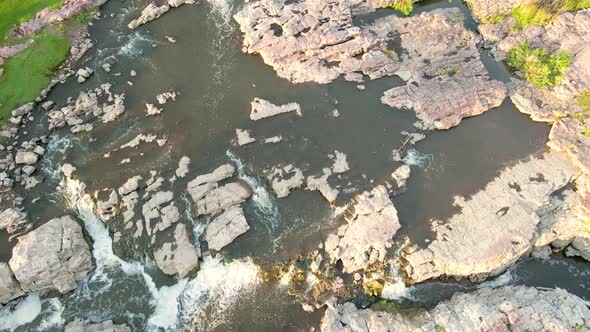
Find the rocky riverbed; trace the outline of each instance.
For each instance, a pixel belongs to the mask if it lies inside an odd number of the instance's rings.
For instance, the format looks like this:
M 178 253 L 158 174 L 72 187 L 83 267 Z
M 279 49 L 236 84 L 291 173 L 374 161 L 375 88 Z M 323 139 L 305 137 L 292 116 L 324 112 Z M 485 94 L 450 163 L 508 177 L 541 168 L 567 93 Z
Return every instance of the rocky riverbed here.
M 590 86 L 588 28 L 590 8 L 559 14 L 550 24 L 516 29 L 510 12 L 524 1 L 417 2 L 408 17 L 391 9 L 404 1 L 341 0 L 277 1 L 68 1 L 59 9 L 45 9 L 14 31 L 27 36 L 89 9 L 99 10 L 76 37 L 68 59 L 36 100 L 16 106 L 2 124 L 0 150 L 0 331 L 137 331 L 314 330 L 329 331 L 582 330 L 590 325 L 587 280 L 590 255 L 590 221 L 589 114 L 580 100 Z M 567 52 L 572 59 L 557 85 L 542 88 L 527 82 L 526 75 L 502 64 L 512 49 L 526 40 L 534 48 Z M 21 44 L 0 49 L 0 63 L 30 46 Z M 502 14 L 503 20 L 490 22 L 489 17 Z

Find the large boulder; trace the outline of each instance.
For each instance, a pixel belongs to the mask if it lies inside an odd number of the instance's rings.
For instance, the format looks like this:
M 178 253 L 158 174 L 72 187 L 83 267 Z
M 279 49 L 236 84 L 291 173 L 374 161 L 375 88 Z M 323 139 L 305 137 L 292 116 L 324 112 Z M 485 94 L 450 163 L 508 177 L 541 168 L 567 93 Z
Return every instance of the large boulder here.
M 183 278 L 193 270 L 198 267 L 198 261 L 200 254 L 200 249 L 191 243 L 190 243 L 185 224 L 177 224 L 176 228 L 175 228 L 173 241 L 166 242 L 158 249 L 154 253 L 154 257 L 158 266 L 164 273 L 172 275 L 177 274 L 182 278 Z
M 84 238 L 81 225 L 69 216 L 53 219 L 34 230 L 18 238 L 18 242 L 13 249 L 9 265 L 20 285 L 22 290 L 29 292 L 41 290 L 56 290 L 64 294 L 76 288 L 77 282 L 82 280 L 93 267 L 92 256 L 89 247 Z
M 7 263 L 0 262 L 0 304 L 4 304 L 12 300 L 25 294 L 14 277 L 14 276 Z
M 250 228 L 243 213 L 242 207 L 238 205 L 230 208 L 217 217 L 208 225 L 204 238 L 207 242 L 209 248 L 218 251 L 229 244 L 239 236 L 247 232 Z
M 372 191 L 362 193 L 354 207 L 354 213 L 347 224 L 340 227 L 337 232 L 329 235 L 325 242 L 325 250 L 333 261 L 341 260 L 343 264 L 343 272 L 350 273 L 362 269 L 371 264 L 384 260 L 387 250 L 391 243 L 393 237 L 400 227 L 397 211 L 390 199 L 384 186 L 377 186 Z
M 196 210 L 198 216 L 209 215 L 215 214 L 235 205 L 240 204 L 250 197 L 252 193 L 251 189 L 244 183 L 238 182 L 233 182 L 214 189 L 210 191 L 201 199 L 196 202 Z

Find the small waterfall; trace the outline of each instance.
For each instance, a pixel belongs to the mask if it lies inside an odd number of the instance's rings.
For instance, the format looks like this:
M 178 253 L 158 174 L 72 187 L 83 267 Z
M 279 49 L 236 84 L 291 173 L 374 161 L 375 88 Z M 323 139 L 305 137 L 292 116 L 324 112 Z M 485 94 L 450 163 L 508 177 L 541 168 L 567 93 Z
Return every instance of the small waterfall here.
M 247 174 L 246 166 L 243 163 L 238 157 L 229 150 L 227 150 L 226 154 L 230 160 L 236 165 L 238 172 L 238 177 L 249 185 L 253 191 L 252 200 L 256 209 L 256 213 L 259 218 L 264 221 L 270 233 L 273 234 L 278 224 L 279 218 L 279 214 L 277 206 L 273 198 L 259 180 Z
M 42 307 L 44 303 L 52 303 L 54 299 L 45 300 L 41 300 L 39 293 L 35 292 L 30 294 L 26 297 L 17 303 L 13 310 L 8 306 L 4 307 L 0 312 L 0 330 L 5 331 L 13 331 L 18 328 L 34 321 L 42 312 Z M 47 326 L 52 326 L 53 324 L 48 323 Z
M 411 299 L 409 300 L 415 299 L 413 295 L 416 289 L 415 286 L 407 287 L 400 273 L 399 259 L 402 251 L 409 243 L 409 238 L 406 237 L 399 245 L 397 249 L 389 263 L 389 280 L 386 281 L 381 295 L 382 298 L 390 300 L 398 300 L 402 298 Z
M 62 136 L 51 136 L 48 144 L 46 148 L 46 152 L 42 161 L 43 165 L 42 169 L 52 181 L 59 183 L 61 180 L 61 168 L 60 163 L 61 159 L 65 156 L 66 152 L 73 147 L 74 143 L 74 137 L 70 135 L 66 135 Z
M 222 257 L 206 257 L 202 266 L 195 279 L 189 282 L 179 299 L 181 310 L 180 319 L 182 326 L 189 327 L 193 331 L 213 330 L 226 320 L 228 309 L 235 304 L 238 299 L 243 296 L 245 291 L 253 291 L 256 285 L 260 282 L 258 267 L 250 260 L 232 261 L 228 263 L 222 263 Z
M 185 204 L 185 209 L 184 213 L 186 218 L 191 221 L 193 227 L 192 232 L 193 230 L 193 237 L 194 241 L 199 241 L 200 238 L 205 231 L 207 227 L 208 223 L 203 221 L 203 222 L 194 219 L 192 213 L 192 200 L 185 195 L 180 198 Z
M 86 280 L 87 284 L 95 280 L 107 281 L 106 285 L 98 291 L 103 292 L 113 286 L 107 271 L 114 269 L 120 269 L 125 275 L 132 276 L 137 275 L 141 276 L 151 295 L 151 303 L 154 307 L 154 319 L 149 321 L 153 326 L 165 328 L 176 326 L 177 307 L 169 305 L 174 303 L 187 281 L 182 279 L 177 285 L 158 289 L 150 275 L 146 273 L 143 264 L 139 262 L 127 262 L 114 254 L 112 246 L 112 240 L 107 229 L 99 218 L 94 214 L 94 203 L 91 197 L 84 192 L 85 184 L 77 180 L 66 178 L 62 184 L 61 189 L 70 207 L 76 211 L 79 217 L 83 221 L 86 230 L 93 240 L 93 253 L 96 263 L 96 269 L 91 278 Z M 87 285 L 81 285 L 85 291 L 92 292 Z

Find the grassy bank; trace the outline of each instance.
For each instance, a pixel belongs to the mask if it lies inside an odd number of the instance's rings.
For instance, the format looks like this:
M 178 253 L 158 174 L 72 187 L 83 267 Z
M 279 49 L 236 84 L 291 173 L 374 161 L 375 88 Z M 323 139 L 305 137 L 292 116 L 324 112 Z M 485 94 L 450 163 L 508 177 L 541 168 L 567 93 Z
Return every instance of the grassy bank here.
M 16 25 L 22 22 L 24 22 L 34 17 L 37 12 L 47 7 L 54 8 L 60 7 L 64 0 L 0 0 L 0 46 L 2 45 L 8 32 Z
M 13 58 L 7 59 L 4 65 L 4 75 L 0 77 L 0 119 L 5 119 L 10 116 L 10 112 L 15 106 L 32 101 L 39 95 L 40 91 L 48 86 L 52 72 L 66 57 L 69 51 L 70 43 L 64 32 L 44 32 L 34 37 L 33 42 L 29 47 Z

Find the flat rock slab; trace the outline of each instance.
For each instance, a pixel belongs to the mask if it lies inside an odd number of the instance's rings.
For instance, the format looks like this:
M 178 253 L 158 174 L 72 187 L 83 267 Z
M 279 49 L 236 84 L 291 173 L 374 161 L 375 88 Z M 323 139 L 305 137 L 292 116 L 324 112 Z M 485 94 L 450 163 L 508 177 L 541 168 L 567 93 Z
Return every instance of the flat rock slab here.
M 320 0 L 295 2 L 287 4 L 271 0 L 263 0 L 248 3 L 234 17 L 244 35 L 243 51 L 250 54 L 260 54 L 265 63 L 273 67 L 279 76 L 295 83 L 314 81 L 323 84 L 330 83 L 341 75 L 346 75 L 348 79 L 357 80 L 361 72 L 374 78 L 393 74 L 399 67 L 398 63 L 381 51 L 384 43 L 367 29 L 354 25 L 353 17 L 368 13 L 378 8 L 389 6 L 392 1 L 375 0 L 365 1 Z
M 174 233 L 173 241 L 164 242 L 162 246 L 154 252 L 154 257 L 158 266 L 162 272 L 171 275 L 178 274 L 180 278 L 184 278 L 186 276 L 198 266 L 200 254 L 200 249 L 196 247 L 190 242 L 185 224 L 177 224 Z
M 18 238 L 18 242 L 13 250 L 9 265 L 22 289 L 26 292 L 49 289 L 55 289 L 64 294 L 76 288 L 78 282 L 82 280 L 93 267 L 92 258 L 88 245 L 84 239 L 81 225 L 69 216 L 53 219 L 34 230 Z
M 212 249 L 218 251 L 232 242 L 239 236 L 247 232 L 250 228 L 243 213 L 241 206 L 237 205 L 229 208 L 216 218 L 208 225 L 204 238 L 207 241 L 209 249 Z
M 380 35 L 392 30 L 398 31 L 401 39 L 401 47 L 407 52 L 407 56 L 402 57 L 402 66 L 407 85 L 386 91 L 381 101 L 391 107 L 412 109 L 426 126 L 432 129 L 447 129 L 459 124 L 462 118 L 478 115 L 501 104 L 507 95 L 507 89 L 502 82 L 490 79 L 488 73 L 480 59 L 480 55 L 476 45 L 477 37 L 474 33 L 466 29 L 463 23 L 464 16 L 455 8 L 430 11 L 416 16 L 395 20 L 381 19 L 375 25 L 375 29 Z
M 436 237 L 426 248 L 414 251 L 409 250 L 402 254 L 407 263 L 405 267 L 410 282 L 418 282 L 444 275 L 460 277 L 482 278 L 498 274 L 524 255 L 530 252 L 541 235 L 541 223 L 547 213 L 548 219 L 555 211 L 543 207 L 553 204 L 551 198 L 565 188 L 571 180 L 577 177 L 581 173 L 565 157 L 558 153 L 552 152 L 517 164 L 502 171 L 499 176 L 470 198 L 456 197 L 455 205 L 462 210 L 443 224 L 439 223 L 434 226 Z M 549 232 L 552 227 L 543 225 Z M 564 203 L 558 200 L 557 207 Z M 543 224 L 551 221 L 546 219 Z
M 10 268 L 7 263 L 0 262 L 0 304 L 4 304 L 25 294 L 16 280 Z
M 584 300 L 562 289 L 544 290 L 522 286 L 506 286 L 498 289 L 483 288 L 472 293 L 456 294 L 449 300 L 441 303 L 429 311 L 422 309 L 411 314 L 394 310 L 382 311 L 367 309 L 358 309 L 350 302 L 340 305 L 328 306 L 320 326 L 322 332 L 341 331 L 495 331 L 573 331 L 590 321 L 590 312 Z
M 340 227 L 337 232 L 329 235 L 325 243 L 325 250 L 333 261 L 341 260 L 343 264 L 343 272 L 350 273 L 365 268 L 369 265 L 384 259 L 389 245 L 393 237 L 400 227 L 397 211 L 392 203 L 384 186 L 378 186 L 370 192 L 365 192 L 359 196 L 358 201 L 354 207 L 355 212 L 348 224 Z

